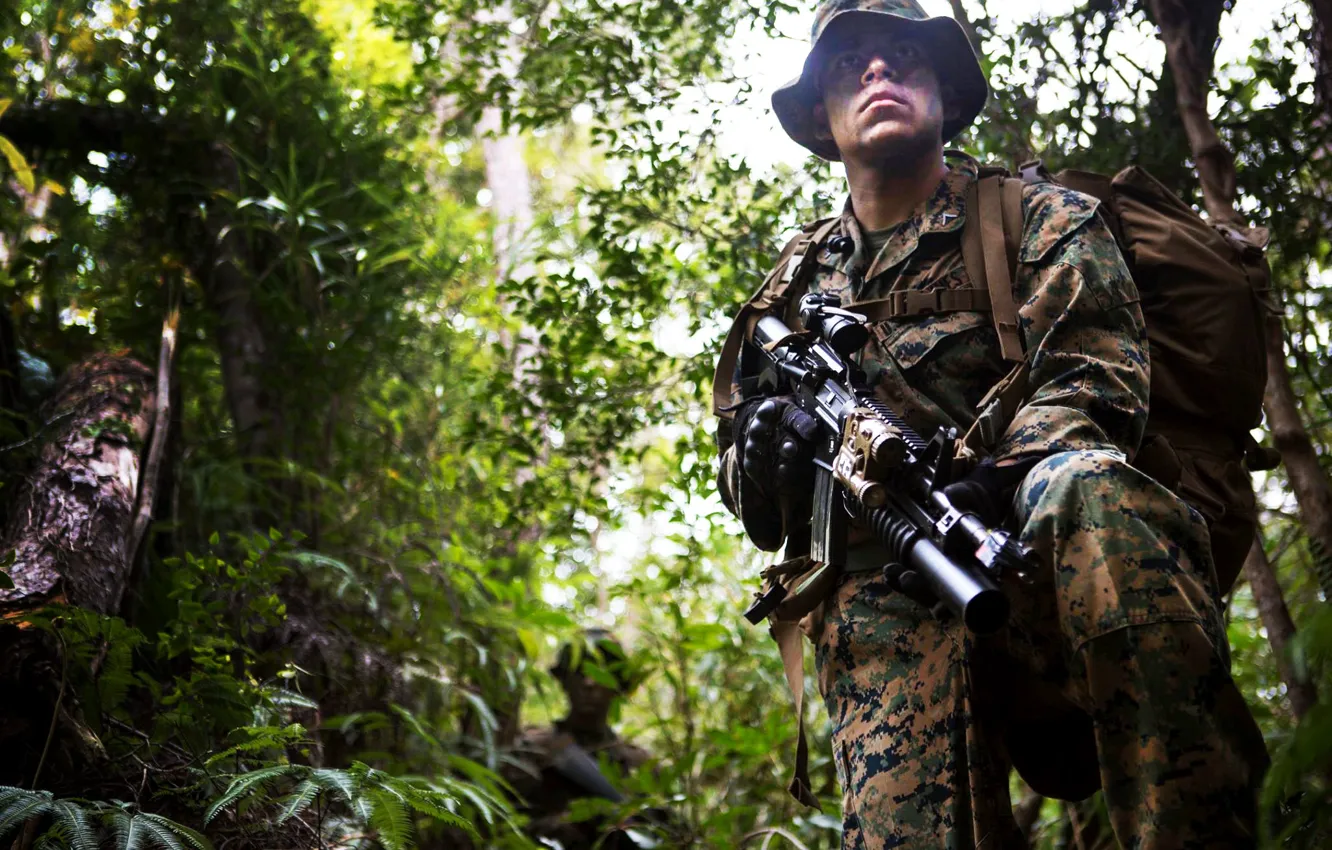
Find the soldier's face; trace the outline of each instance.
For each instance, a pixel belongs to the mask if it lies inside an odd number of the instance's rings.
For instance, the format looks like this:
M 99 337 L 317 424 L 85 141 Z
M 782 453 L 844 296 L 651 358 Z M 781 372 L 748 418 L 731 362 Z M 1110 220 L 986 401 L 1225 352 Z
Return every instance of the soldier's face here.
M 872 162 L 911 156 L 942 147 L 942 127 L 948 115 L 944 92 L 919 43 L 890 22 L 856 20 L 856 27 L 844 26 L 830 33 L 818 78 L 823 103 L 815 105 L 815 117 L 820 127 L 818 137 L 834 141 L 844 161 Z

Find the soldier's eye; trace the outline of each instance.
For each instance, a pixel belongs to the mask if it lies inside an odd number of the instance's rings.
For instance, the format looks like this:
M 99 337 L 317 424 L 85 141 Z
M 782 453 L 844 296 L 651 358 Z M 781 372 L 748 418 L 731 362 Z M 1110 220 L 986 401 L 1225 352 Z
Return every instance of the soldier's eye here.
M 919 61 L 921 57 L 921 52 L 919 47 L 913 42 L 898 42 L 893 49 L 893 57 L 904 65 L 913 65 Z
M 834 59 L 833 66 L 835 70 L 842 71 L 850 71 L 857 70 L 861 62 L 859 53 L 852 51 L 848 51 L 837 54 Z

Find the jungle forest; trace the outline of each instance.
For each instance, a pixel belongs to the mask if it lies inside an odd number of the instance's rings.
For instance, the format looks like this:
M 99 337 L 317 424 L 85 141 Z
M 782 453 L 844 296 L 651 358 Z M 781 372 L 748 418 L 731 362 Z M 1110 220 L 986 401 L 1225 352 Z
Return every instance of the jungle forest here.
M 743 617 L 766 563 L 718 498 L 711 388 L 717 353 L 733 316 L 801 225 L 842 209 L 844 174 L 782 135 L 767 100 L 804 60 L 813 1 L 765 0 L 6 0 L 0 13 L 0 729 L 0 844 L 7 848 L 166 850 L 587 847 L 534 837 L 531 811 L 511 780 L 524 730 L 549 726 L 569 710 L 553 671 L 566 644 L 593 678 L 634 681 L 612 708 L 614 730 L 646 755 L 635 771 L 599 766 L 618 794 L 581 794 L 561 817 L 594 829 L 601 847 L 832 849 L 841 845 L 841 797 L 811 655 L 803 700 L 814 809 L 787 794 L 799 726 L 776 643 Z M 1269 321 L 1264 424 L 1252 434 L 1281 464 L 1254 474 L 1262 528 L 1224 605 L 1233 673 L 1272 755 L 1259 803 L 1263 847 L 1332 847 L 1332 241 L 1332 2 L 1322 0 L 925 0 L 929 14 L 955 16 L 980 54 L 993 92 L 980 120 L 954 143 L 984 163 L 1013 169 L 1026 160 L 1111 174 L 1136 162 L 1207 217 L 1266 229 L 1277 309 Z M 1016 817 L 1032 848 L 1113 848 L 1103 802 L 1045 799 L 1012 776 Z M 623 644 L 613 672 L 587 647 L 599 628 Z

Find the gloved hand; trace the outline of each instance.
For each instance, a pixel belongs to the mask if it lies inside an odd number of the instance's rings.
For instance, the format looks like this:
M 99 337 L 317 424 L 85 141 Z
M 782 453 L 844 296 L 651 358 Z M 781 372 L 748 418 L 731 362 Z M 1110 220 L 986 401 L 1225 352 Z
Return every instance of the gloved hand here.
M 992 458 L 985 458 L 964 478 L 944 487 L 943 492 L 957 509 L 973 513 L 989 526 L 996 526 L 1003 522 L 1009 514 L 1013 497 L 1027 475 L 1043 458 L 1038 455 L 1002 465 L 996 464 Z
M 810 494 L 813 488 L 815 443 L 818 427 L 817 421 L 797 406 L 788 395 L 764 399 L 755 399 L 739 411 L 734 421 L 734 441 L 743 473 L 756 485 L 763 496 L 773 501 Z

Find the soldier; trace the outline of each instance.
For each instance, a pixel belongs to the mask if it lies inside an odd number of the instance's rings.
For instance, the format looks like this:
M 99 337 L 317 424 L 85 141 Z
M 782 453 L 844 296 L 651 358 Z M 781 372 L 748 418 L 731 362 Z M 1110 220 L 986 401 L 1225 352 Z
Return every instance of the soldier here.
M 641 766 L 649 757 L 644 750 L 618 737 L 608 721 L 614 700 L 627 695 L 636 684 L 632 665 L 622 646 L 604 629 L 589 629 L 585 634 L 584 647 L 564 644 L 551 671 L 568 696 L 569 714 L 552 727 L 527 730 L 514 745 L 513 753 L 519 763 L 508 765 L 501 773 L 524 800 L 524 810 L 531 819 L 526 831 L 534 838 L 558 842 L 563 850 L 631 848 L 637 846 L 620 830 L 611 828 L 601 818 L 577 822 L 570 821 L 570 804 L 577 799 L 596 797 L 619 803 L 625 799 L 597 765 L 603 759 L 619 777 Z M 616 681 L 613 687 L 604 682 L 606 673 Z
M 840 295 L 843 304 L 880 302 L 861 361 L 880 396 L 922 435 L 946 424 L 965 432 L 977 419 L 977 404 L 1011 371 L 1002 354 L 1019 344 L 1029 371 L 1021 404 L 997 431 L 988 459 L 948 494 L 992 523 L 1006 519 L 1040 555 L 1043 567 L 1032 585 L 1004 582 L 1013 610 L 1009 626 L 993 639 L 979 639 L 906 597 L 894 583 L 883 548 L 854 535 L 841 583 L 806 625 L 815 645 L 820 685 L 833 725 L 834 760 L 844 793 L 844 848 L 1024 848 L 1012 817 L 1008 777 L 1011 766 L 1044 795 L 1077 801 L 1103 788 L 1115 834 L 1126 849 L 1253 847 L 1256 793 L 1266 758 L 1260 735 L 1233 682 L 1205 523 L 1175 495 L 1128 463 L 1142 439 L 1148 395 L 1148 356 L 1137 290 L 1094 199 L 1048 183 L 1023 187 L 1024 224 L 1014 288 L 1020 313 L 1002 337 L 962 258 L 967 189 L 978 179 L 978 163 L 943 147 L 978 116 L 988 96 L 987 80 L 966 35 L 952 18 L 929 18 L 915 0 L 823 0 L 816 12 L 810 53 L 800 77 L 773 94 L 774 109 L 788 135 L 812 152 L 845 166 L 850 195 L 841 217 L 817 228 L 812 253 L 795 271 L 810 292 Z M 810 420 L 787 400 L 744 399 L 742 379 L 737 404 L 720 407 L 721 494 L 759 548 L 774 551 L 809 518 Z M 756 426 L 754 411 L 766 402 L 778 411 Z

